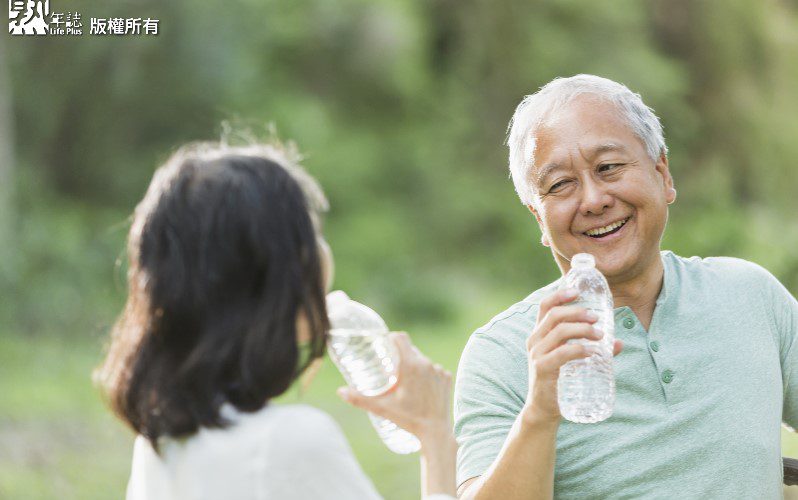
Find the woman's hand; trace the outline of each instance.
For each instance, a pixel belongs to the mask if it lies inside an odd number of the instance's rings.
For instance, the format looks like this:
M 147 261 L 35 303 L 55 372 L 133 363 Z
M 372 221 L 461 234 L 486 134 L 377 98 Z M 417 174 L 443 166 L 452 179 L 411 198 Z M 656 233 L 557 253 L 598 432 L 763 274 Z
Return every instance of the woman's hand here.
M 397 374 L 397 382 L 386 392 L 377 396 L 365 396 L 350 387 L 343 387 L 338 390 L 339 396 L 352 405 L 388 419 L 419 438 L 423 448 L 451 437 L 453 434 L 451 420 L 451 374 L 439 365 L 433 363 L 412 344 L 406 332 L 390 333 L 390 340 L 393 341 L 399 356 Z
M 455 472 L 457 444 L 454 438 L 451 417 L 451 374 L 439 365 L 434 364 L 413 345 L 405 332 L 389 334 L 399 354 L 396 384 L 382 395 L 367 397 L 348 387 L 339 388 L 338 394 L 346 401 L 355 406 L 390 420 L 417 437 L 421 444 L 421 468 L 422 496 L 441 494 L 456 497 Z
M 561 416 L 558 405 L 557 386 L 560 368 L 569 361 L 591 356 L 589 348 L 580 344 L 567 344 L 568 339 L 576 339 L 599 340 L 604 334 L 592 326 L 599 318 L 583 307 L 567 304 L 577 298 L 578 292 L 574 290 L 559 290 L 541 302 L 535 327 L 527 341 L 529 368 L 529 393 L 523 413 L 530 418 L 559 422 Z M 623 348 L 622 341 L 616 340 L 613 347 L 613 355 L 617 355 Z

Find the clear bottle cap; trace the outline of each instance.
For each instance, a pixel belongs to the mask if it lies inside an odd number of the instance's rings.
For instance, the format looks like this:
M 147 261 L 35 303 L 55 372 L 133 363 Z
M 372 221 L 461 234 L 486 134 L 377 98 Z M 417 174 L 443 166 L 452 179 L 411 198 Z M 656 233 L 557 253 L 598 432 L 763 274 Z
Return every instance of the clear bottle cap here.
M 586 253 L 580 253 L 573 256 L 571 262 L 571 268 L 590 268 L 595 267 L 595 259 L 593 255 Z
M 346 306 L 347 303 L 351 300 L 345 292 L 341 290 L 337 290 L 331 292 L 327 294 L 326 299 L 328 309 L 338 309 Z
M 388 332 L 387 326 L 379 314 L 367 306 L 353 300 L 344 292 L 339 290 L 331 292 L 327 296 L 327 310 L 331 328 L 357 331 Z

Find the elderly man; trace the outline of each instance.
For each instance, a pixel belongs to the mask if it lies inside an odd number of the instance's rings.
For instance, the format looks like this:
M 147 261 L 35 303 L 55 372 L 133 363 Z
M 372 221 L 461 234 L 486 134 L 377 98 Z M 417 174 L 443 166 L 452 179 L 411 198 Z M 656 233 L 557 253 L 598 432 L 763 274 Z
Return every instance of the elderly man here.
M 569 272 L 571 256 L 584 252 L 592 254 L 610 286 L 614 298 L 616 399 L 613 416 L 597 424 L 576 424 L 562 419 L 557 404 L 557 376 L 564 362 L 588 356 L 582 345 L 566 342 L 576 338 L 598 339 L 603 333 L 592 327 L 595 320 L 584 308 L 567 304 L 575 299 L 573 291 L 558 289 L 559 280 L 543 287 L 491 320 L 471 336 L 460 361 L 455 393 L 455 429 L 459 444 L 458 483 L 461 497 L 510 500 L 517 498 L 782 498 L 781 422 L 798 428 L 798 302 L 771 274 L 756 264 L 729 257 L 684 258 L 659 248 L 670 205 L 676 198 L 660 121 L 638 96 L 623 85 L 596 76 L 580 75 L 552 81 L 519 105 L 512 120 L 509 138 L 511 172 L 518 195 L 534 216 L 562 274 Z

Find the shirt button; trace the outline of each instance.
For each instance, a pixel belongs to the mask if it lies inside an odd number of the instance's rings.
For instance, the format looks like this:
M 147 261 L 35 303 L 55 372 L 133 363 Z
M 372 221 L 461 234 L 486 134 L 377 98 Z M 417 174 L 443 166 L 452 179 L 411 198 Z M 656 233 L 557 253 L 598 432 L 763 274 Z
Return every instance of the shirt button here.
M 670 369 L 666 369 L 662 374 L 662 381 L 667 384 L 671 382 L 672 381 L 674 376 L 674 372 Z
M 628 329 L 629 329 L 633 328 L 635 323 L 633 319 L 629 317 L 626 317 L 623 321 L 623 326 Z
M 650 343 L 650 347 L 654 352 L 658 352 L 660 347 L 660 346 L 659 342 L 655 341 L 653 341 Z

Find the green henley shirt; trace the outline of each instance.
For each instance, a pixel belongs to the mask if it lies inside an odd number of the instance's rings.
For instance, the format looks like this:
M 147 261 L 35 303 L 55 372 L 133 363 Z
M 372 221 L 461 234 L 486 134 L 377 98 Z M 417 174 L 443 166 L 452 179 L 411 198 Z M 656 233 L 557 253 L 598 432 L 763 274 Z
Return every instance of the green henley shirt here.
M 616 400 L 612 417 L 598 424 L 577 424 L 562 420 L 557 433 L 554 496 L 561 499 L 670 498 L 772 499 L 782 497 L 781 424 L 798 427 L 798 302 L 768 271 L 755 264 L 731 257 L 683 258 L 663 250 L 664 282 L 658 297 L 648 332 L 628 306 L 614 309 L 616 337 L 624 341 L 624 350 L 615 358 Z M 498 455 L 528 393 L 528 368 L 525 341 L 533 330 L 540 301 L 558 288 L 560 280 L 540 289 L 491 320 L 470 337 L 459 364 L 455 392 L 455 432 L 459 443 L 457 484 L 484 473 Z

